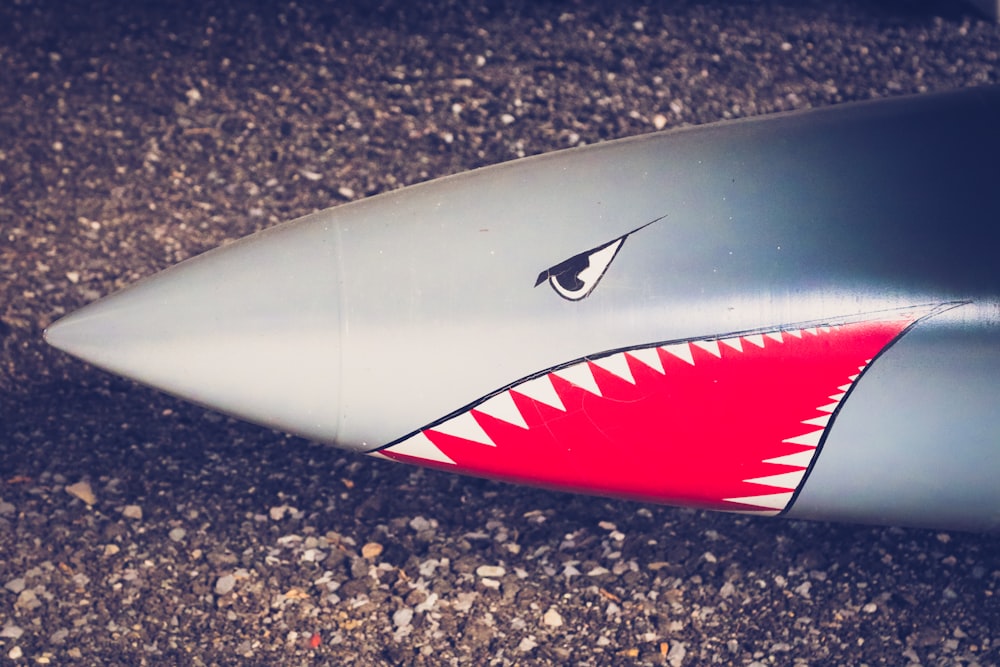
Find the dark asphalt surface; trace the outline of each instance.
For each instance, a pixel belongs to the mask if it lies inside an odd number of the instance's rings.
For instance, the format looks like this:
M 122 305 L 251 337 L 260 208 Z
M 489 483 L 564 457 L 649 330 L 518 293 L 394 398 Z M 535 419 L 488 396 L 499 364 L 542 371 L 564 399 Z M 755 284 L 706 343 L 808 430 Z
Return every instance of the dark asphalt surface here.
M 325 4 L 318 0 L 143 3 L 10 0 L 0 4 L 0 664 L 252 664 L 993 665 L 1000 664 L 1000 540 L 994 535 L 772 521 L 565 495 L 428 472 L 352 455 L 231 420 L 99 372 L 44 346 L 40 333 L 51 321 L 101 295 L 227 240 L 343 201 L 522 155 L 717 119 L 999 82 L 1000 28 L 954 2 L 827 0 L 619 2 L 377 0 Z

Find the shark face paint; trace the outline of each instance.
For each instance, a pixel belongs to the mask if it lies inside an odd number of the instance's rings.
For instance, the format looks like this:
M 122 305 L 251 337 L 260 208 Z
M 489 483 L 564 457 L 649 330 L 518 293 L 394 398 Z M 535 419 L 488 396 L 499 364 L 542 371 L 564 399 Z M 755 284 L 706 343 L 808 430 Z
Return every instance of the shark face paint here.
M 842 404 L 873 360 L 917 321 L 948 306 L 900 309 L 848 319 L 662 343 L 608 352 L 555 367 L 516 382 L 376 452 L 387 458 L 482 476 L 563 489 L 720 510 L 776 514 L 787 508 L 801 485 Z
M 235 416 L 358 452 L 512 481 L 702 507 L 887 524 L 1000 529 L 1000 452 L 996 438 L 1000 401 L 1000 307 L 998 170 L 1000 87 L 772 116 L 626 139 L 498 165 L 311 214 L 182 263 L 60 320 L 46 334 L 50 343 L 103 368 Z M 670 215 L 629 242 L 635 225 Z

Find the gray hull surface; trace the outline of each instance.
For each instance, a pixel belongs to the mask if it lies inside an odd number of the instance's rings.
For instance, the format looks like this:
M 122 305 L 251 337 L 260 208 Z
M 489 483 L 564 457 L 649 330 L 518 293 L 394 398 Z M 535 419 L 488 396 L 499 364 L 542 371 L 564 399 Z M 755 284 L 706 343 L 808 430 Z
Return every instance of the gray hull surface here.
M 66 317 L 47 332 L 49 342 L 94 364 L 228 413 L 337 445 L 402 461 L 519 482 L 698 507 L 812 518 L 987 529 L 1000 527 L 1000 441 L 994 421 L 1000 410 L 1000 132 L 1000 89 L 977 89 L 950 94 L 883 101 L 685 129 L 539 156 L 446 178 L 307 216 L 188 261 Z

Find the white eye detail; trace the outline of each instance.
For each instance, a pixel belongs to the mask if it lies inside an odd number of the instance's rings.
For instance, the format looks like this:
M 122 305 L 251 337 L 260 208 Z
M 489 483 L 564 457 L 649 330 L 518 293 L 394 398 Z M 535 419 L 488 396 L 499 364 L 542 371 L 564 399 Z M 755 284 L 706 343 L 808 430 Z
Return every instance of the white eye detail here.
M 540 273 L 535 283 L 536 287 L 547 280 L 558 295 L 568 300 L 577 301 L 587 297 L 597 285 L 624 242 L 628 234 L 603 245 L 576 255 Z
M 543 271 L 539 274 L 535 283 L 535 287 L 547 281 L 559 296 L 570 301 L 579 301 L 585 298 L 594 290 L 627 238 L 632 234 L 666 218 L 666 213 L 644 224 L 609 242 L 578 254 Z

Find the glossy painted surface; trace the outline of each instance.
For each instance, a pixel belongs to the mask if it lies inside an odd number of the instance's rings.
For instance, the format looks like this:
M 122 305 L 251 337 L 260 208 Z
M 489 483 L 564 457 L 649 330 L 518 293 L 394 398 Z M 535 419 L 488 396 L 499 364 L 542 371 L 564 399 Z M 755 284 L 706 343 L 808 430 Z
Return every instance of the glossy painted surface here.
M 894 100 L 687 129 L 541 156 L 440 180 L 312 215 L 187 262 L 66 318 L 49 331 L 49 341 L 93 363 L 232 414 L 360 451 L 518 481 L 699 506 L 773 512 L 791 505 L 790 515 L 984 528 L 1000 525 L 1000 489 L 982 478 L 1000 473 L 1000 450 L 992 426 L 1000 407 L 1000 271 L 996 269 L 1000 138 L 994 129 L 1000 90 L 981 89 L 950 95 Z M 820 426 L 825 398 L 841 394 L 835 418 Z M 822 430 L 814 445 L 787 441 Z

